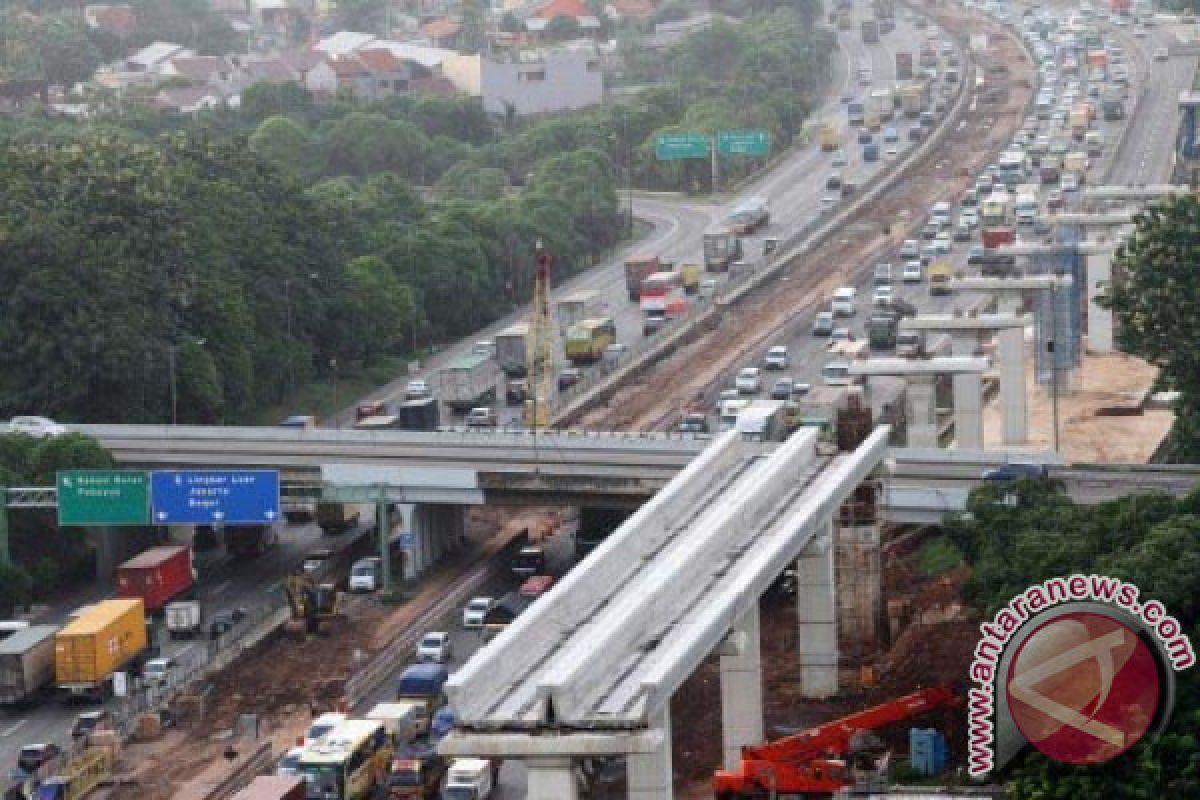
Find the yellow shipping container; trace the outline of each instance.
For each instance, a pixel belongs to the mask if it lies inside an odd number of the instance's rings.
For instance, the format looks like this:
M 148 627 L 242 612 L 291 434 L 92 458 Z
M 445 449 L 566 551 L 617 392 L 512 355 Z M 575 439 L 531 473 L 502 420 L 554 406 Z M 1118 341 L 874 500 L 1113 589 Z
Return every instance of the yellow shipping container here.
M 61 686 L 80 689 L 97 686 L 148 647 L 143 599 L 139 598 L 120 598 L 101 601 L 84 609 L 78 616 L 55 635 L 55 662 L 56 682 Z
M 683 287 L 686 293 L 693 294 L 698 291 L 702 270 L 701 265 L 693 263 L 683 263 L 679 265 L 677 270 L 680 274 Z

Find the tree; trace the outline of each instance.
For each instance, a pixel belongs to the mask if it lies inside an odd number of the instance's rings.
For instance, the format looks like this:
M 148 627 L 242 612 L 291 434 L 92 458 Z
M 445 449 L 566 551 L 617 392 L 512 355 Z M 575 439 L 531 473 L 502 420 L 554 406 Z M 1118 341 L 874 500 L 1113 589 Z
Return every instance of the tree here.
M 8 76 L 17 79 L 44 81 L 43 100 L 47 98 L 48 86 L 57 85 L 69 87 L 88 78 L 102 62 L 103 56 L 90 39 L 81 17 L 58 14 L 37 17 L 13 14 L 0 15 L 0 27 L 6 28 L 6 35 L 0 38 L 0 77 Z
M 249 140 L 251 150 L 281 169 L 302 171 L 311 164 L 312 137 L 309 132 L 299 124 L 290 118 L 278 115 L 269 117 L 262 122 Z
M 388 0 L 337 0 L 335 15 L 338 27 L 345 30 L 368 32 L 386 32 L 382 31 Z
M 1174 445 L 1176 455 L 1200 452 L 1200 364 L 1200 352 L 1194 345 L 1200 335 L 1200 276 L 1194 268 L 1200 261 L 1200 200 L 1193 194 L 1173 196 L 1147 207 L 1135 217 L 1135 230 L 1114 256 L 1114 274 L 1123 274 L 1123 280 L 1112 284 L 1102 302 L 1115 312 L 1120 343 L 1125 351 L 1141 356 L 1161 368 L 1160 383 L 1181 393 L 1177 408 L 1178 420 Z
M 461 161 L 441 176 L 435 186 L 438 197 L 444 200 L 454 199 L 475 202 L 485 202 L 500 199 L 510 187 L 507 175 L 500 169 L 479 166 L 469 162 Z
M 547 22 L 544 29 L 544 33 L 548 38 L 560 41 L 578 38 L 582 32 L 578 21 L 574 16 L 556 15 Z
M 285 83 L 259 83 L 249 87 L 242 92 L 240 110 L 243 115 L 253 120 L 265 120 L 273 115 L 302 114 L 309 112 L 313 106 L 312 94 L 297 82 L 290 81 Z
M 348 272 L 353 286 L 355 331 L 352 340 L 354 353 L 368 366 L 374 363 L 380 355 L 394 352 L 411 330 L 415 312 L 415 299 L 411 288 L 401 283 L 392 268 L 377 256 L 358 257 L 349 263 Z
M 28 572 L 20 566 L 12 563 L 0 563 L 0 614 L 10 618 L 18 607 L 28 604 L 32 598 L 32 580 Z

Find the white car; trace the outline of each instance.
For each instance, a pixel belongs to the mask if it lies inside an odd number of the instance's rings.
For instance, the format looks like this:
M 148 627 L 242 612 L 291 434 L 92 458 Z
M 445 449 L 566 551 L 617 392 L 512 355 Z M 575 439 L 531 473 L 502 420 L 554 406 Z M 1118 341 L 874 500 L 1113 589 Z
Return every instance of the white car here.
M 426 662 L 445 663 L 451 657 L 451 645 L 449 633 L 444 632 L 428 632 L 420 641 L 417 647 L 416 656 L 418 662 Z
M 893 287 L 890 285 L 883 285 L 875 287 L 873 299 L 873 305 L 877 306 L 890 304 L 894 296 Z
M 382 559 L 378 557 L 366 557 L 354 563 L 352 567 L 348 583 L 348 587 L 351 592 L 373 592 L 380 588 L 382 573 Z
M 822 197 L 820 201 L 819 212 L 822 213 L 826 213 L 832 210 L 837 203 L 837 198 L 828 195 Z
M 947 254 L 951 252 L 953 248 L 951 234 L 945 231 L 938 233 L 933 241 L 933 244 L 938 254 Z
M 923 268 L 920 260 L 911 260 L 904 263 L 901 275 L 902 281 L 906 283 L 921 282 L 923 279 Z
M 784 370 L 788 368 L 790 364 L 789 354 L 786 346 L 778 345 L 780 346 L 772 346 L 767 352 L 764 359 L 764 365 L 767 369 Z
M 761 384 L 760 369 L 753 367 L 746 367 L 739 371 L 735 379 L 735 388 L 741 394 L 757 394 L 761 389 Z
M 843 287 L 835 290 L 831 303 L 831 309 L 835 317 L 842 316 L 854 316 L 856 313 L 856 304 L 857 290 L 852 287 Z
M 472 598 L 463 609 L 463 627 L 470 629 L 482 628 L 486 615 L 494 605 L 494 598 L 483 596 Z
M 979 216 L 976 208 L 967 208 L 960 211 L 959 223 L 973 229 L 979 225 Z
M 432 395 L 427 381 L 422 379 L 415 379 L 407 382 L 404 394 L 406 400 L 410 400 L 423 399 Z
M 700 282 L 699 288 L 698 290 L 701 297 L 710 297 L 716 294 L 718 283 L 716 278 L 706 278 Z
M 898 149 L 896 145 L 891 145 L 886 148 L 885 153 L 885 158 L 889 159 L 893 159 L 897 157 L 898 153 Z
M 906 239 L 903 243 L 900 249 L 899 254 L 902 259 L 915 259 L 919 257 L 919 250 L 920 246 L 918 240 L 914 239 Z
M 1153 52 L 1153 59 L 1156 61 L 1166 61 L 1169 57 L 1169 50 L 1165 47 L 1158 47 Z
M 304 747 L 293 747 L 288 750 L 283 757 L 280 758 L 276 765 L 275 772 L 275 776 L 286 777 L 301 777 L 300 762 L 304 752 Z
M 1060 187 L 1062 191 L 1077 191 L 1079 188 L 1079 182 L 1077 176 L 1072 173 L 1065 173 L 1060 180 Z
M 142 674 L 143 680 L 146 685 L 156 685 L 163 686 L 169 683 L 176 664 L 171 658 L 161 657 L 149 660 L 144 664 Z
M 8 422 L 6 432 L 23 434 L 38 438 L 65 434 L 69 431 L 65 426 L 45 417 L 35 416 L 18 416 L 13 418 Z
M 832 167 L 845 167 L 847 164 L 847 158 L 846 153 L 840 149 L 835 151 L 832 158 Z

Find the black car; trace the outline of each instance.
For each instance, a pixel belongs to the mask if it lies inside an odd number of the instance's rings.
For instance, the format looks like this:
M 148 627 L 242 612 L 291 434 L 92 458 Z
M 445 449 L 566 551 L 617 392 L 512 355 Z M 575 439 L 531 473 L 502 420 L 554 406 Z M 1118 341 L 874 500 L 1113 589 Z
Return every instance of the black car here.
M 1044 479 L 1049 477 L 1049 470 L 1048 465 L 1044 464 L 1016 462 L 1011 462 L 997 468 L 985 471 L 981 476 L 984 481 L 1011 481 L 1023 479 Z
M 709 433 L 709 423 L 706 415 L 698 412 L 690 412 L 683 415 L 679 423 L 678 429 L 682 432 L 699 433 Z
M 870 144 L 873 140 L 873 135 L 869 129 L 863 128 L 858 133 L 857 139 L 859 144 Z
M 506 383 L 505 388 L 505 401 L 507 406 L 517 406 L 522 404 L 526 401 L 528 392 L 526 381 L 522 380 L 511 380 Z
M 582 381 L 582 373 L 579 369 L 569 368 L 561 371 L 558 376 L 557 381 L 557 385 L 559 392 L 564 391 Z
M 242 608 L 235 608 L 216 612 L 210 619 L 208 628 L 210 637 L 214 639 L 229 631 L 243 620 L 246 616 L 246 611 Z
M 771 399 L 778 400 L 787 400 L 791 398 L 794 391 L 795 385 L 791 379 L 779 379 L 772 387 L 770 394 Z
M 913 142 L 919 142 L 924 136 L 924 132 L 922 128 L 917 127 L 909 128 L 908 135 L 908 139 Z
M 50 743 L 29 745 L 22 747 L 18 755 L 17 768 L 26 773 L 34 773 L 41 767 L 61 754 L 61 750 L 56 744 Z

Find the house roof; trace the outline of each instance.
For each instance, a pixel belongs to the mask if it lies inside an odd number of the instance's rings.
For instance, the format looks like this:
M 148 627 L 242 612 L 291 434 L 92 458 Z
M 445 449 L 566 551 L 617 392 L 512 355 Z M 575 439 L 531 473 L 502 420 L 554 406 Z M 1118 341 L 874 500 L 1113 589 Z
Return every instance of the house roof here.
M 212 87 L 184 87 L 160 90 L 156 98 L 156 103 L 162 109 L 181 110 L 193 108 L 205 102 L 210 105 L 215 105 L 223 100 L 222 93 Z
M 193 81 L 202 82 L 211 78 L 214 74 L 223 70 L 228 71 L 229 66 L 223 58 L 212 56 L 177 57 L 170 60 L 170 65 L 179 76 Z
M 296 74 L 282 59 L 267 59 L 269 60 L 247 62 L 242 69 L 251 82 L 258 83 L 262 82 L 269 83 L 284 83 L 298 79 Z
M 181 45 L 164 42 L 155 42 L 138 51 L 127 59 L 129 63 L 145 67 L 151 67 L 162 63 L 175 56 L 182 55 L 186 49 Z
M 457 54 L 454 50 L 418 45 L 387 40 L 377 40 L 371 43 L 373 48 L 384 48 L 391 52 L 394 57 L 401 61 L 412 61 L 428 69 L 432 69 L 441 65 L 448 58 Z
M 399 68 L 399 61 L 389 50 L 382 48 L 371 48 L 358 51 L 356 55 L 359 61 L 370 71 L 374 73 L 393 73 Z
M 375 36 L 371 34 L 346 31 L 340 31 L 318 41 L 312 48 L 335 58 L 349 54 L 375 42 Z
M 586 17 L 595 19 L 594 14 L 582 0 L 549 0 L 540 6 L 533 12 L 532 16 L 548 20 L 558 16 L 573 17 L 579 19 Z
M 462 30 L 462 23 L 458 20 L 451 17 L 441 17 L 424 24 L 420 28 L 420 32 L 425 36 L 435 39 L 450 37 L 457 35 Z
M 624 17 L 648 17 L 652 15 L 655 9 L 655 5 L 653 0 L 609 0 L 609 7 L 618 15 Z
M 336 75 L 340 78 L 348 78 L 356 76 L 369 74 L 369 71 L 363 63 L 356 58 L 352 57 L 336 59 L 329 61 L 331 67 Z

